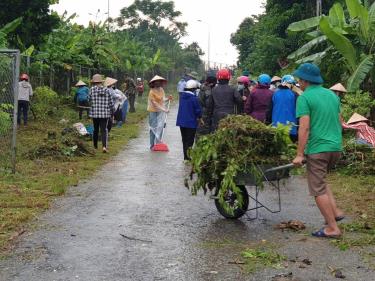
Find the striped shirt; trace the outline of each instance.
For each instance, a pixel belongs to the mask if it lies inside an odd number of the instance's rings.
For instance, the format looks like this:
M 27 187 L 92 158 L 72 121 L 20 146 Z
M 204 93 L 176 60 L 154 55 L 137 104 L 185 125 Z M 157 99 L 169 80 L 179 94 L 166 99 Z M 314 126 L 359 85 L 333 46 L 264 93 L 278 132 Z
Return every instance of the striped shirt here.
M 342 122 L 342 127 L 345 129 L 352 129 L 356 130 L 356 137 L 364 140 L 370 144 L 374 147 L 375 147 L 375 129 L 371 127 L 367 124 L 364 122 L 359 122 L 352 124 L 348 124 L 344 122 Z

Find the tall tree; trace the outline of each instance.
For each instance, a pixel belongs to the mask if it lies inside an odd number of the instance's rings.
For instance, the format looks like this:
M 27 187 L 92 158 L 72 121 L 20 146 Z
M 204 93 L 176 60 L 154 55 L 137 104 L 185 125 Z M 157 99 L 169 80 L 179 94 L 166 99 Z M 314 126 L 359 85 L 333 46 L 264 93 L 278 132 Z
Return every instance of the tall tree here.
M 33 45 L 38 46 L 43 42 L 46 35 L 51 32 L 54 27 L 58 24 L 59 18 L 57 14 L 49 12 L 49 6 L 58 2 L 57 0 L 13 0 L 5 1 L 0 1 L 0 26 L 4 25 L 18 18 L 22 17 L 22 22 L 15 31 L 8 34 L 8 40 L 11 47 L 16 47 L 23 49 L 28 46 Z

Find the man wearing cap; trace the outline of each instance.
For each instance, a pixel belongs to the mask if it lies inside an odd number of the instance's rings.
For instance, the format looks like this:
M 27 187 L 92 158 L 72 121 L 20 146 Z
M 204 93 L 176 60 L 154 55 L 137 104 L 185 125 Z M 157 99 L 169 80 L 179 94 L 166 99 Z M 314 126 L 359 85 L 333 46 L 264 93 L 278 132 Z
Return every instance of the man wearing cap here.
M 98 144 L 99 128 L 101 133 L 103 154 L 107 152 L 108 132 L 107 128 L 109 120 L 112 116 L 114 108 L 113 100 L 108 89 L 103 86 L 103 80 L 101 74 L 94 74 L 91 82 L 93 86 L 91 87 L 89 95 L 89 102 L 91 103 L 90 116 L 93 120 L 94 131 L 93 134 L 93 142 L 96 149 L 98 148 Z
M 76 85 L 77 89 L 76 88 L 76 93 L 74 98 L 74 102 L 78 105 L 79 111 L 79 118 L 81 121 L 83 111 L 86 110 L 87 112 L 87 117 L 89 117 L 89 102 L 88 104 L 89 89 L 86 84 L 81 80 L 79 80 Z
M 31 85 L 29 82 L 29 76 L 25 73 L 20 76 L 19 86 L 18 87 L 19 91 L 18 96 L 18 107 L 17 124 L 20 125 L 21 121 L 21 113 L 23 116 L 23 121 L 25 126 L 27 126 L 28 118 L 28 113 L 30 101 L 30 99 L 33 95 L 33 90 Z
M 357 113 L 354 113 L 347 123 L 343 122 L 342 123 L 342 127 L 345 129 L 352 129 L 356 130 L 356 140 L 357 144 L 367 145 L 373 147 L 375 147 L 375 129 L 369 126 L 366 122 L 370 121 L 369 120 L 363 116 Z
M 304 93 L 297 99 L 297 104 L 296 115 L 299 120 L 298 142 L 297 155 L 293 162 L 297 166 L 301 166 L 306 158 L 307 168 L 307 178 L 310 194 L 315 197 L 316 204 L 328 225 L 311 234 L 316 237 L 328 237 L 332 238 L 341 236 L 341 232 L 336 222 L 344 218 L 342 211 L 337 208 L 332 192 L 327 184 L 325 179 L 329 169 L 333 167 L 340 156 L 342 149 L 342 128 L 340 122 L 340 103 L 339 99 L 332 91 L 322 87 L 323 80 L 320 73 L 320 69 L 316 65 L 309 63 L 301 64 L 293 74 L 294 76 L 299 78 L 299 83 Z

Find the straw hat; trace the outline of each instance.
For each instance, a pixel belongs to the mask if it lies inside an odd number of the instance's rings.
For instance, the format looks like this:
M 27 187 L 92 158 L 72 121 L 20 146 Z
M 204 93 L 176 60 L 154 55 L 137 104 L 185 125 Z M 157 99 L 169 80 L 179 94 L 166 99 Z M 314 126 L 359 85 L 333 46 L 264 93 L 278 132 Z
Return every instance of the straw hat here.
M 106 77 L 105 81 L 104 82 L 104 86 L 109 87 L 113 85 L 119 81 L 115 79 L 110 77 Z
M 149 82 L 150 83 L 152 83 L 156 81 L 163 81 L 167 82 L 168 81 L 164 78 L 160 76 L 157 75 L 153 77 Z
M 81 80 L 79 80 L 75 86 L 77 87 L 82 86 L 86 86 L 87 84 Z
M 197 79 L 198 77 L 198 73 L 194 71 L 191 72 L 187 74 L 187 75 L 194 79 Z
M 98 74 L 94 74 L 96 75 L 93 75 L 91 82 L 94 83 L 102 83 L 103 81 L 102 75 Z
M 278 81 L 281 81 L 283 79 L 281 77 L 277 76 L 273 76 L 271 80 L 271 83 Z
M 347 123 L 350 124 L 362 121 L 368 121 L 368 119 L 361 115 L 357 113 L 354 113 L 348 121 Z
M 338 83 L 334 85 L 330 88 L 330 90 L 344 93 L 347 93 L 347 91 L 345 87 L 340 83 Z

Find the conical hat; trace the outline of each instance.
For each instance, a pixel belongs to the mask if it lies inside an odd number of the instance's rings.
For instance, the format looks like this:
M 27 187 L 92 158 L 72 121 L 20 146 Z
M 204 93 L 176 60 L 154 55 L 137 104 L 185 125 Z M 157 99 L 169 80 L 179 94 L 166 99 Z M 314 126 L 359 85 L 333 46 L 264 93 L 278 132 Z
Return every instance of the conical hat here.
M 150 83 L 157 81 L 161 81 L 159 80 L 164 81 L 168 81 L 166 79 L 160 76 L 157 75 L 153 77 L 149 82 Z
M 278 76 L 273 76 L 271 80 L 271 82 L 280 81 L 282 80 L 282 78 Z
M 106 77 L 105 81 L 104 82 L 104 86 L 108 87 L 114 85 L 116 83 L 117 83 L 118 80 L 115 79 L 110 77 Z
M 96 75 L 93 75 L 91 82 L 94 83 L 101 83 L 103 82 L 102 75 L 98 74 L 94 74 Z
M 330 88 L 332 91 L 336 91 L 346 93 L 347 91 L 345 87 L 340 83 L 338 83 L 334 85 Z
M 76 87 L 80 86 L 84 86 L 88 85 L 81 80 L 79 80 L 76 84 L 75 86 L 78 86 Z
M 354 113 L 348 121 L 347 123 L 349 124 L 358 122 L 363 121 L 368 121 L 368 119 L 361 115 L 357 113 Z

